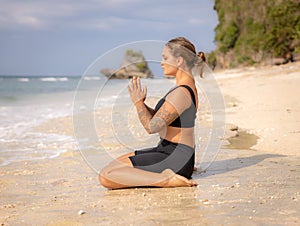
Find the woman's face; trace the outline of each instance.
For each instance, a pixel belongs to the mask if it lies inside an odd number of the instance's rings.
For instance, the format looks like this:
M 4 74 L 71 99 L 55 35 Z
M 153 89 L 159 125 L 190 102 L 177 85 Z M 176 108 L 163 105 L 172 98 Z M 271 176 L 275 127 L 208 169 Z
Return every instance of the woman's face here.
M 170 48 L 167 46 L 166 45 L 163 49 L 162 54 L 162 58 L 161 65 L 164 71 L 164 75 L 169 76 L 175 76 L 177 72 L 178 68 L 177 66 L 177 62 L 176 60 L 177 58 L 172 55 L 171 52 Z

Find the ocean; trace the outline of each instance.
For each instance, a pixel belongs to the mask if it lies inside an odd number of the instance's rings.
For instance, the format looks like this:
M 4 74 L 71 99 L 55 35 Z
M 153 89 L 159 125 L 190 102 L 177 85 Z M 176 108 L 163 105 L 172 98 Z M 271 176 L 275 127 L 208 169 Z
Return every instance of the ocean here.
M 68 146 L 73 145 L 73 140 L 69 137 L 56 134 L 52 134 L 40 133 L 32 130 L 38 125 L 50 119 L 65 116 L 70 114 L 71 102 L 74 90 L 78 84 L 79 77 L 49 77 L 45 76 L 41 77 L 33 76 L 1 76 L 0 80 L 0 141 L 1 145 L 0 150 L 0 165 L 6 165 L 12 162 L 19 161 L 33 160 L 56 157 L 61 153 L 67 150 Z M 55 146 L 60 148 L 55 150 Z
M 52 133 L 47 133 L 35 130 L 36 127 L 50 120 L 61 117 L 72 116 L 78 106 L 80 111 L 86 109 L 86 103 L 93 102 L 97 109 L 105 108 L 118 101 L 118 103 L 130 103 L 130 99 L 127 90 L 129 80 L 108 80 L 104 77 L 58 76 L 0 76 L 0 147 L 0 166 L 6 165 L 18 161 L 29 161 L 56 157 L 68 150 L 76 150 L 77 147 L 75 137 Z M 143 79 L 142 82 L 148 84 L 148 92 L 158 96 L 175 84 L 171 80 L 165 89 L 157 88 L 165 78 L 157 78 L 155 79 Z M 91 100 L 91 96 L 95 99 L 95 92 L 97 96 L 96 100 Z
M 79 150 L 94 170 L 99 165 L 98 158 L 102 158 L 101 154 L 110 152 L 119 148 L 129 150 L 151 146 L 157 143 L 156 138 L 145 133 L 143 127 L 132 128 L 130 120 L 138 121 L 136 114 L 127 89 L 130 80 L 107 79 L 103 76 L 76 76 L 0 76 L 0 166 L 20 161 L 33 161 L 41 159 L 54 158 L 69 150 Z M 216 85 L 208 80 L 206 92 L 201 91 L 201 86 L 197 85 L 200 109 L 198 109 L 195 129 L 197 165 L 202 164 L 202 169 L 206 169 L 215 158 L 219 149 L 224 130 L 225 119 L 224 114 L 224 102 Z M 141 79 L 142 85 L 146 85 L 148 91 L 147 98 L 153 108 L 157 101 L 169 90 L 175 86 L 175 80 L 159 77 L 151 79 Z M 52 131 L 44 131 L 37 128 L 47 122 L 51 124 L 53 120 L 66 117 L 72 117 L 71 125 L 67 125 L 74 134 L 69 134 Z M 60 127 L 65 127 L 64 120 Z

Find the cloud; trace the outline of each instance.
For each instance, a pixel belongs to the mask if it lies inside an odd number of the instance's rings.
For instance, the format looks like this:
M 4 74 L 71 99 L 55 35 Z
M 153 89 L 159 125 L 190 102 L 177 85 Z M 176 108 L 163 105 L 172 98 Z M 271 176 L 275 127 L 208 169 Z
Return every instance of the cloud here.
M 127 4 L 131 4 L 141 2 L 138 0 L 89 0 L 85 1 L 75 0 L 72 1 L 68 0 L 54 0 L 50 1 L 40 0 L 25 1 L 13 0 L 5 0 L 1 2 L 0 15 L 0 28 L 19 28 L 24 27 L 36 29 L 47 29 L 52 28 L 56 25 L 67 20 L 66 24 L 71 24 L 68 20 L 74 21 L 79 20 L 83 17 L 89 17 L 105 15 L 114 10 L 119 12 L 125 6 L 130 6 Z
M 118 28 L 126 25 L 127 19 L 122 18 L 118 17 L 109 16 L 107 17 L 91 19 L 86 19 L 75 25 L 73 25 L 80 29 L 99 30 L 108 30 Z
M 49 15 L 49 12 L 45 6 L 45 4 L 41 2 L 27 2 L 27 3 L 15 1 L 6 1 L 3 3 L 1 3 L 0 16 L 1 16 L 0 25 L 1 28 L 18 29 L 27 29 L 25 28 L 42 29 L 48 27 L 47 15 Z
M 65 73 L 69 74 L 81 72 L 88 63 L 95 57 L 111 48 L 123 43 L 147 39 L 164 40 L 178 36 L 185 36 L 195 44 L 197 49 L 208 50 L 215 48 L 212 41 L 214 33 L 213 29 L 216 23 L 217 19 L 212 12 L 213 0 L 191 0 L 187 1 L 175 0 L 83 0 L 0 0 L 0 74 L 34 74 Z
M 198 15 L 201 13 L 205 13 L 205 9 L 196 1 L 187 7 L 185 2 L 179 1 L 166 1 L 162 2 L 157 0 L 150 1 L 136 0 L 88 0 L 84 1 L 78 0 L 51 0 L 53 1 L 37 0 L 24 1 L 16 0 L 5 0 L 1 2 L 0 17 L 0 29 L 30 29 L 41 30 L 70 29 L 86 29 L 105 30 L 122 28 L 124 26 L 150 26 L 159 29 L 170 29 L 179 24 L 199 25 L 206 22 L 196 17 L 190 18 L 190 15 Z M 199 7 L 190 7 L 194 5 Z
M 189 18 L 191 19 L 188 19 L 188 23 L 191 24 L 195 25 L 204 24 L 206 21 L 202 19 L 193 18 Z
M 30 16 L 24 16 L 16 18 L 17 23 L 21 25 L 29 26 L 31 27 L 38 28 L 38 29 L 43 27 L 43 23 L 37 18 Z

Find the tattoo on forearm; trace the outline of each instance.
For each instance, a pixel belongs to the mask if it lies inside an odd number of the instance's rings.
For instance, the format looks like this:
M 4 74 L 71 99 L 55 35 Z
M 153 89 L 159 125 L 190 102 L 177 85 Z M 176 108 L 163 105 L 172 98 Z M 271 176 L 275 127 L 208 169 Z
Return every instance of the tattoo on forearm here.
M 167 111 L 163 105 L 161 108 L 155 115 L 150 122 L 150 126 L 149 126 L 151 131 L 154 132 L 158 132 L 162 130 L 162 129 L 168 125 L 178 117 L 178 113 L 176 112 L 170 113 L 172 112 Z
M 143 126 L 149 134 L 150 133 L 151 133 L 150 129 L 149 128 L 149 123 L 152 117 L 152 116 L 147 109 L 148 108 L 144 105 L 146 104 L 139 104 L 141 105 L 137 106 L 137 111 L 139 119 Z
M 158 117 L 153 117 L 149 124 L 149 128 L 151 132 L 151 133 L 155 133 L 161 131 L 165 126 L 166 128 L 166 124 L 165 122 L 162 118 Z
M 171 112 L 163 105 L 155 115 L 154 115 L 150 112 L 145 104 L 141 104 L 137 106 L 137 112 L 141 123 L 148 133 L 155 133 L 159 132 L 172 122 L 179 116 L 177 112 Z

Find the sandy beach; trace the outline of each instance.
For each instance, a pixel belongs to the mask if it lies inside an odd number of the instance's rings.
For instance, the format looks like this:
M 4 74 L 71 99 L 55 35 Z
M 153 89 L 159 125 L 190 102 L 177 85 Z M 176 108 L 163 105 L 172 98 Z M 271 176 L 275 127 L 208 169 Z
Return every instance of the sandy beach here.
M 192 177 L 200 185 L 190 188 L 140 188 L 116 190 L 107 190 L 100 185 L 97 179 L 97 174 L 85 161 L 75 144 L 57 158 L 34 161 L 19 161 L 0 167 L 0 192 L 0 225 L 158 225 L 299 225 L 300 199 L 300 98 L 300 62 L 279 66 L 253 67 L 220 71 L 214 73 L 225 100 L 226 108 L 227 139 L 215 160 L 205 172 L 196 172 Z M 41 132 L 74 136 L 72 117 L 61 117 L 46 122 L 33 129 Z M 108 128 L 97 129 L 103 139 L 109 139 Z M 108 142 L 105 146 L 121 151 L 123 145 L 116 145 Z M 133 128 L 140 132 L 139 121 L 132 118 Z

